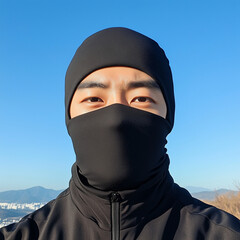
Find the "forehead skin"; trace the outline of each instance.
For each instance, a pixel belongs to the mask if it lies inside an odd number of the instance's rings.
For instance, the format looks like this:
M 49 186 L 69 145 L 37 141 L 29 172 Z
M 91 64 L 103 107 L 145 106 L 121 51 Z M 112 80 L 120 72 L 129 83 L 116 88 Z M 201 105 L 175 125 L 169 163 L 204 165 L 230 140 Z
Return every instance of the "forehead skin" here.
M 165 101 L 161 91 L 157 83 L 147 74 L 137 69 L 128 67 L 123 67 L 109 67 L 100 69 L 93 72 L 81 81 L 73 96 L 70 107 L 70 114 L 71 118 L 75 117 L 79 115 L 105 107 L 115 103 L 118 103 L 133 107 L 156 114 L 166 119 L 167 109 Z

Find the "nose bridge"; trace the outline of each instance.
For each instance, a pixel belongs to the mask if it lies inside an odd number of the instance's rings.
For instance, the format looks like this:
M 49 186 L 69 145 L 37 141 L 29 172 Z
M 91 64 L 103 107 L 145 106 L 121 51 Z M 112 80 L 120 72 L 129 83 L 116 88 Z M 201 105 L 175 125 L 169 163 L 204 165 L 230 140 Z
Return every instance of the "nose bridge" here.
M 112 91 L 110 95 L 109 101 L 109 105 L 112 104 L 117 103 L 125 105 L 129 105 L 128 104 L 126 97 L 125 92 L 123 89 L 116 89 Z

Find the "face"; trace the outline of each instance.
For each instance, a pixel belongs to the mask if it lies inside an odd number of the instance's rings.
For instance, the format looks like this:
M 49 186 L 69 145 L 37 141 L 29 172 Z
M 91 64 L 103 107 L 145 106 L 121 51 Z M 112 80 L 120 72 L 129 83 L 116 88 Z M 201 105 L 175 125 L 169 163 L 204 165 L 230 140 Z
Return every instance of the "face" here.
M 73 118 L 82 114 L 86 113 L 117 103 L 153 113 L 165 118 L 166 118 L 167 109 L 165 101 L 161 91 L 158 85 L 148 74 L 136 69 L 128 67 L 108 67 L 97 70 L 90 74 L 80 83 L 73 96 L 70 106 L 70 117 Z

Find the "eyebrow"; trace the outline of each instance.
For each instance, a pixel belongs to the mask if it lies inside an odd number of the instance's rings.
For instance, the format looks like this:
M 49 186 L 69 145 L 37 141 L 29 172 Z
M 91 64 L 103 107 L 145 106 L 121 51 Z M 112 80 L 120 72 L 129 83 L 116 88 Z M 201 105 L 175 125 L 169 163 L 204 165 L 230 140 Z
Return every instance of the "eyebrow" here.
M 107 88 L 108 86 L 102 83 L 92 81 L 90 82 L 81 82 L 78 86 L 77 88 L 79 89 L 92 88 Z
M 154 80 L 150 79 L 151 80 L 138 81 L 130 82 L 127 86 L 128 89 L 131 89 L 144 87 L 150 89 L 156 89 L 160 90 L 160 87 Z
M 151 80 L 137 81 L 131 82 L 127 84 L 127 89 L 131 89 L 140 88 L 144 87 L 150 89 L 156 89 L 160 90 L 160 86 L 154 80 L 150 79 Z M 108 85 L 94 81 L 91 81 L 87 82 L 82 82 L 78 85 L 77 89 L 95 88 L 100 88 L 105 89 L 109 87 Z

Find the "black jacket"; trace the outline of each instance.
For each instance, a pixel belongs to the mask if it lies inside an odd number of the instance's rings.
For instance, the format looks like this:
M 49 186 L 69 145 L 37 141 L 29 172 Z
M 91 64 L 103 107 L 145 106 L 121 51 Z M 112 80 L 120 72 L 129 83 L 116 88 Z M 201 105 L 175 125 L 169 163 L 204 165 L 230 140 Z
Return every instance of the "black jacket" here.
M 0 240 L 33 240 L 37 239 L 42 240 L 83 240 L 102 239 L 107 240 L 128 239 L 155 240 L 159 239 L 170 240 L 199 240 L 203 239 L 216 240 L 240 240 L 240 221 L 236 218 L 225 212 L 204 203 L 194 198 L 184 189 L 175 184 L 168 173 L 163 182 L 152 181 L 151 187 L 142 186 L 132 191 L 110 192 L 105 192 L 98 190 L 86 185 L 79 177 L 77 170 L 73 166 L 73 178 L 71 179 L 69 188 L 63 192 L 54 200 L 53 200 L 40 209 L 26 216 L 18 223 L 10 225 L 0 229 Z

